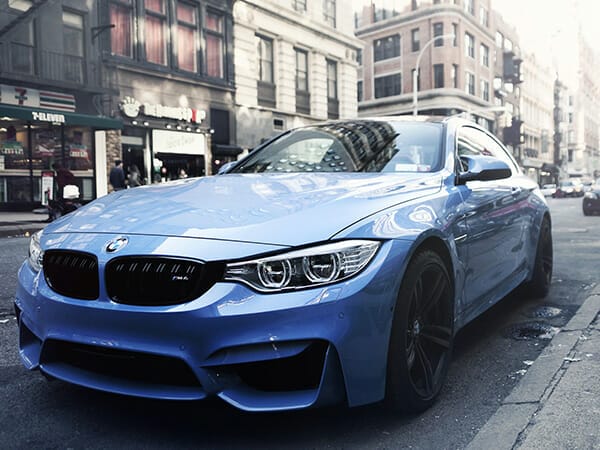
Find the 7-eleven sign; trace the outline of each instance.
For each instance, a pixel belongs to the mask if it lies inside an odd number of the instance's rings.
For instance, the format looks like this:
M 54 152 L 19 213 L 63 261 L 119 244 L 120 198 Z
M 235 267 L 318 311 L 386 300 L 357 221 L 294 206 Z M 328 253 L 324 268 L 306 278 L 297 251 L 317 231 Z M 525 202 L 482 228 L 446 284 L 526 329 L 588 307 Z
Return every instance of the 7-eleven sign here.
M 40 107 L 40 94 L 39 90 L 7 85 L 0 85 L 0 103 L 1 103 L 19 106 L 36 107 Z

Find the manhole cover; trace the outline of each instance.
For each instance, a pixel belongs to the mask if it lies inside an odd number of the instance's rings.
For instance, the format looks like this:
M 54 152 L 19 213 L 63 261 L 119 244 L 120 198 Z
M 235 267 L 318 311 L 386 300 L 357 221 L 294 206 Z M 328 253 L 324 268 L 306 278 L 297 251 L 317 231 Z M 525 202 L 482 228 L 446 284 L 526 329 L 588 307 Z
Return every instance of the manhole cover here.
M 530 322 L 528 323 L 518 324 L 513 326 L 510 333 L 510 337 L 517 340 L 548 339 L 552 339 L 553 336 L 560 331 L 560 328 L 543 323 L 537 322 Z

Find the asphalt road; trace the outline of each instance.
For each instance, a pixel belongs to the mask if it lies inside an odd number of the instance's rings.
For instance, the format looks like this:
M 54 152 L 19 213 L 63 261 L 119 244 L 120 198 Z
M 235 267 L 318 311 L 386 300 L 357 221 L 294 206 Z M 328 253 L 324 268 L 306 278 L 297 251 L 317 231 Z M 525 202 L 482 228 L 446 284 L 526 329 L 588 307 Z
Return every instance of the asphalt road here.
M 600 262 L 600 216 L 584 217 L 581 211 L 581 199 L 548 199 L 553 215 L 555 262 L 552 290 L 547 298 L 534 300 L 512 295 L 460 332 L 446 386 L 435 406 L 420 416 L 393 416 L 377 406 L 352 409 L 334 408 L 287 413 L 257 414 L 243 413 L 218 401 L 183 403 L 145 400 L 95 392 L 56 381 L 48 382 L 39 373 L 26 371 L 21 365 L 17 351 L 17 327 L 11 307 L 18 267 L 26 255 L 28 242 L 25 238 L 0 238 L 0 446 L 7 448 L 164 448 L 183 447 L 208 448 L 397 448 L 458 449 L 466 446 L 520 379 L 556 330 L 565 324 L 597 282 L 597 268 Z

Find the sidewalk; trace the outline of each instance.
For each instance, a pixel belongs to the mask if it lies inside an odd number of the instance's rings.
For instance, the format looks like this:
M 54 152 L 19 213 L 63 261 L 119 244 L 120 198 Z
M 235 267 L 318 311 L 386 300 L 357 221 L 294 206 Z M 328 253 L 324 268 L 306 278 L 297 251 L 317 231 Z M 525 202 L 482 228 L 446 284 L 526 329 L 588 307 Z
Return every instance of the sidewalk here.
M 0 238 L 5 237 L 9 237 L 29 235 L 39 230 L 44 228 L 47 223 L 45 222 L 48 217 L 48 213 L 39 214 L 31 212 L 0 212 Z
M 600 449 L 600 315 L 600 285 L 598 285 L 570 321 L 552 340 L 511 393 L 506 397 L 497 412 L 492 416 L 467 447 L 468 450 L 491 449 L 517 449 L 522 450 L 545 449 Z

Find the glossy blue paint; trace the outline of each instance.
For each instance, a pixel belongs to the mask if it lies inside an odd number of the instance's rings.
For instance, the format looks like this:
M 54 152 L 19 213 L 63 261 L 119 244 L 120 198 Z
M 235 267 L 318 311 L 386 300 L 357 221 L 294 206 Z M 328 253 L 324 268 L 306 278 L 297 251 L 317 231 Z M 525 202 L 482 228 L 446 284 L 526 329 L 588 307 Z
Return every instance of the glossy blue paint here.
M 193 400 L 215 395 L 241 409 L 256 411 L 295 409 L 343 401 L 352 407 L 382 400 L 385 394 L 388 348 L 394 307 L 403 276 L 412 257 L 422 248 L 437 243 L 445 250 L 455 289 L 455 332 L 531 276 L 541 221 L 549 209 L 535 184 L 516 169 L 512 177 L 499 180 L 458 183 L 456 148 L 460 130 L 474 125 L 454 118 L 443 121 L 442 170 L 429 173 L 315 173 L 227 174 L 120 191 L 97 200 L 49 225 L 40 237 L 43 250 L 76 250 L 97 256 L 100 295 L 95 301 L 64 297 L 49 286 L 42 271 L 36 273 L 26 261 L 20 269 L 15 303 L 20 313 L 20 353 L 27 369 L 39 369 L 62 380 L 96 389 L 151 398 Z M 108 297 L 104 269 L 113 258 L 144 255 L 185 258 L 206 262 L 239 261 L 326 242 L 349 239 L 376 240 L 382 242 L 377 254 L 360 273 L 344 281 L 306 289 L 274 293 L 260 293 L 243 284 L 218 280 L 209 290 L 189 302 L 174 305 L 140 306 L 117 303 Z M 52 355 L 53 342 L 65 342 L 108 351 L 124 351 L 164 357 L 183 362 L 199 383 L 185 386 L 126 379 L 68 364 Z M 241 367 L 297 358 L 318 347 L 320 377 L 312 386 L 292 390 L 264 390 L 240 380 Z M 107 252 L 109 244 L 117 241 L 124 244 Z M 496 159 L 489 167 L 506 167 Z

